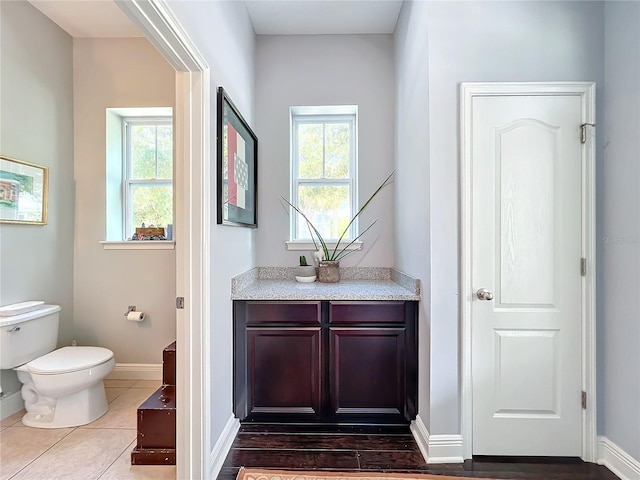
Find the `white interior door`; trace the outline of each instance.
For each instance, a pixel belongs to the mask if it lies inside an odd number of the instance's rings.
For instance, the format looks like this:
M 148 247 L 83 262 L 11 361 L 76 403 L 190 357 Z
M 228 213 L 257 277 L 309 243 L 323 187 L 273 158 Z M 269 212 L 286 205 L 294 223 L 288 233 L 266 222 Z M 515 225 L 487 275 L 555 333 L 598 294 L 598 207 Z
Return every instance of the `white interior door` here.
M 471 156 L 470 292 L 473 455 L 580 456 L 582 451 L 582 320 L 583 298 L 581 264 L 583 242 L 582 209 L 583 152 L 580 125 L 584 123 L 582 98 L 578 95 L 521 95 L 472 97 Z M 489 292 L 481 299 L 480 288 Z

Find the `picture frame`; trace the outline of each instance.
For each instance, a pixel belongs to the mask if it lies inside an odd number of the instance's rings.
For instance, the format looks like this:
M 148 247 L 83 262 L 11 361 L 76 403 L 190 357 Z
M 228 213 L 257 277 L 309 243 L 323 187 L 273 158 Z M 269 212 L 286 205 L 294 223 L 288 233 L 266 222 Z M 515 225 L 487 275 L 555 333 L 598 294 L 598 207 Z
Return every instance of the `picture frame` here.
M 0 223 L 35 225 L 43 225 L 47 224 L 48 167 L 46 167 L 9 157 L 0 155 Z
M 257 163 L 258 141 L 257 137 L 228 96 L 223 87 L 219 87 L 217 91 L 217 224 L 251 227 L 257 227 Z

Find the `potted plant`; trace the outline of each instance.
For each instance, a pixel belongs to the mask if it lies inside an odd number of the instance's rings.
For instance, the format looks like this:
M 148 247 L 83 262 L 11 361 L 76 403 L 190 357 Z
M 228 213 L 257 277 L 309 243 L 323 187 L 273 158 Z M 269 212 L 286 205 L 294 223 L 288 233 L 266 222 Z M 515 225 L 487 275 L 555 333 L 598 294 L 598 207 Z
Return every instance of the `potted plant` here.
M 376 195 L 387 185 L 390 183 L 394 172 L 392 172 L 378 187 L 351 219 L 337 241 L 334 248 L 330 248 L 320 233 L 307 216 L 296 206 L 283 197 L 280 197 L 286 201 L 288 205 L 304 218 L 309 228 L 311 238 L 317 251 L 322 253 L 318 266 L 318 281 L 328 283 L 334 283 L 339 281 L 339 261 L 354 251 L 348 249 L 352 245 L 366 233 L 377 221 L 373 222 L 352 239 L 344 239 L 354 221 L 371 202 Z
M 299 257 L 299 266 L 295 270 L 294 274 L 297 281 L 305 283 L 314 282 L 316 279 L 316 268 L 312 265 L 308 265 L 305 254 Z

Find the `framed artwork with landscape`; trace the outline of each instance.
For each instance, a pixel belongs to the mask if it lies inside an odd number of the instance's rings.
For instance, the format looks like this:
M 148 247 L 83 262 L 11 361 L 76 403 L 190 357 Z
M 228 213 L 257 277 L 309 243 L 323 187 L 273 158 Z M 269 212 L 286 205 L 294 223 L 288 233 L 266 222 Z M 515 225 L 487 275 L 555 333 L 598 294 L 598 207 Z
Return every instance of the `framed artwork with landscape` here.
M 48 168 L 20 160 L 0 155 L 0 223 L 44 225 L 47 223 Z
M 257 227 L 257 157 L 258 141 L 256 136 L 235 106 L 223 88 L 219 86 L 217 96 L 217 224 Z

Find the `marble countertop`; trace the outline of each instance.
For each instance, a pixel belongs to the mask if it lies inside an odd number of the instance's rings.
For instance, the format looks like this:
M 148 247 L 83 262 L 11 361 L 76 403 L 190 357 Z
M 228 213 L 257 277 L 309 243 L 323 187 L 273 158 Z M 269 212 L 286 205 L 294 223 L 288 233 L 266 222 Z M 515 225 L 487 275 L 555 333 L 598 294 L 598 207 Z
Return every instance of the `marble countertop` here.
M 388 268 L 341 268 L 341 280 L 337 283 L 300 283 L 295 280 L 294 275 L 295 268 L 282 267 L 257 267 L 232 279 L 231 298 L 235 300 L 369 300 L 412 301 L 421 300 L 421 288 L 420 281 L 394 269 Z

